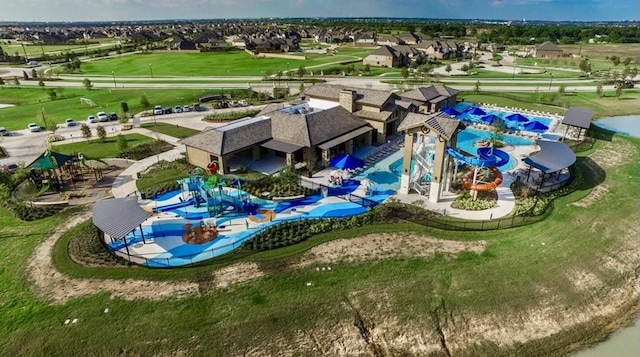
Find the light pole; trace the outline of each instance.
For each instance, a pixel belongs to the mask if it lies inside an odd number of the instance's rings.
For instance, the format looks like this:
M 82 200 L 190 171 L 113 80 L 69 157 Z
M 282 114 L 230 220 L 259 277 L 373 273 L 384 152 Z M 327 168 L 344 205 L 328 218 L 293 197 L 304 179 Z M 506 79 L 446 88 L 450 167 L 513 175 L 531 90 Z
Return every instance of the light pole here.
M 549 88 L 549 92 L 551 89 L 551 87 L 553 79 L 553 73 L 550 72 L 549 75 L 550 73 L 550 79 Z
M 117 87 L 115 75 L 114 71 L 112 71 L 112 75 L 113 79 L 114 87 Z
M 149 64 L 149 66 L 151 78 L 153 78 L 152 64 Z

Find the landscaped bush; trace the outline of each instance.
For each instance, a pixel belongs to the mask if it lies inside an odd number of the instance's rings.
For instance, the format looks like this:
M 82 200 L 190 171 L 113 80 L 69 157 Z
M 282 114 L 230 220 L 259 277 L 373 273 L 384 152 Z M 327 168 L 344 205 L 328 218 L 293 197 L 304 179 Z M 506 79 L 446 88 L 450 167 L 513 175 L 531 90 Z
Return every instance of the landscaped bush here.
M 252 117 L 260 112 L 260 110 L 245 110 L 243 111 L 238 111 L 223 113 L 212 114 L 205 116 L 204 120 L 215 121 L 227 121 L 239 119 L 247 117 Z
M 157 185 L 142 192 L 143 198 L 151 199 L 157 195 L 173 191 L 180 189 L 180 185 L 175 181 L 168 181 L 166 182 L 162 182 Z
M 47 137 L 47 142 L 51 143 L 56 142 L 63 141 L 65 140 L 64 136 L 55 134 Z
M 476 211 L 480 210 L 484 210 L 492 208 L 496 206 L 496 199 L 491 197 L 485 197 L 485 195 L 482 195 L 483 191 L 478 192 L 478 197 L 475 201 L 468 190 L 460 196 L 455 199 L 452 203 L 451 207 L 457 209 Z
M 64 206 L 57 205 L 47 206 L 32 206 L 21 203 L 11 203 L 7 205 L 14 213 L 17 218 L 23 221 L 32 221 L 41 219 L 52 216 L 60 212 L 64 209 Z
M 278 177 L 267 176 L 255 181 L 249 181 L 245 183 L 242 189 L 255 196 L 270 199 L 277 197 L 290 197 L 303 195 L 306 196 L 316 193 L 314 190 L 301 186 L 296 183 L 286 182 L 282 182 Z M 265 196 L 261 195 L 266 192 L 270 193 Z
M 127 149 L 119 153 L 118 157 L 122 158 L 126 158 L 134 160 L 140 160 L 172 149 L 174 147 L 172 145 L 164 141 L 160 140 L 154 140 L 154 141 L 143 143 Z
M 80 264 L 86 266 L 91 266 L 124 267 L 130 265 L 127 261 L 114 255 L 102 244 L 97 236 L 95 228 L 90 219 L 73 228 L 65 234 L 71 234 L 71 239 L 68 245 L 68 252 L 71 259 Z
M 582 171 L 579 166 L 574 165 L 570 168 L 571 178 L 569 182 L 563 186 L 553 191 L 547 193 L 525 197 L 524 195 L 521 196 L 516 193 L 522 192 L 520 186 L 525 184 L 518 182 L 514 182 L 511 187 L 517 199 L 512 215 L 521 215 L 525 214 L 532 215 L 539 215 L 543 213 L 552 202 L 554 200 L 560 197 L 565 196 L 577 190 L 578 187 L 583 183 L 584 179 Z

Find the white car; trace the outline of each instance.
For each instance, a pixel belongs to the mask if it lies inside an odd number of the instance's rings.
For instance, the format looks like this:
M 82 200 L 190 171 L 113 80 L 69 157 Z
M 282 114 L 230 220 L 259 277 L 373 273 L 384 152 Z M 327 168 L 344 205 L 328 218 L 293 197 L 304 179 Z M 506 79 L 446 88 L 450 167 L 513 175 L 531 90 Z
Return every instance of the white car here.
M 174 112 L 175 113 L 182 113 L 182 111 L 183 111 L 181 106 L 177 105 L 176 107 L 175 105 Z
M 30 132 L 37 132 L 41 131 L 41 127 L 38 125 L 34 123 L 30 123 L 29 125 L 28 123 L 28 128 Z
M 96 117 L 93 115 L 89 115 L 87 119 L 87 123 L 96 123 L 97 121 Z
M 99 112 L 97 113 L 98 121 L 102 122 L 106 122 L 110 120 L 105 112 Z
M 162 115 L 164 112 L 163 107 L 160 105 L 156 105 L 153 111 L 154 115 Z
M 184 107 L 183 105 L 183 112 L 191 112 L 191 107 L 189 105 L 185 105 Z

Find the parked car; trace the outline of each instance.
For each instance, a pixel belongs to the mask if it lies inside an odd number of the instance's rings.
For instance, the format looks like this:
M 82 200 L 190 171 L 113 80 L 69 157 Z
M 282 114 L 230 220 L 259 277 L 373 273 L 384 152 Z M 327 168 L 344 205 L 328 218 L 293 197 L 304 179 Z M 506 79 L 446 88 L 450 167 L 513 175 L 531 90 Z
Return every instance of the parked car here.
M 157 105 L 154 107 L 153 114 L 156 115 L 161 115 L 165 112 L 164 111 L 161 105 Z
M 106 122 L 109 121 L 109 118 L 105 112 L 99 112 L 97 113 L 98 121 L 102 122 Z
M 0 127 L 0 136 L 5 136 L 9 135 L 9 131 L 4 127 Z
M 96 117 L 93 115 L 89 115 L 87 118 L 87 122 L 90 123 L 96 123 L 97 121 Z
M 172 109 L 171 107 L 166 107 L 168 108 L 164 108 L 164 114 L 171 114 L 173 110 Z
M 37 132 L 41 131 L 41 127 L 38 125 L 34 123 L 30 123 L 29 125 L 28 123 L 28 128 L 30 131 L 31 132 Z
M 197 112 L 201 111 L 201 108 L 199 103 L 194 103 L 193 106 L 193 110 Z
M 65 121 L 65 126 L 68 127 L 72 127 L 77 125 L 78 124 L 74 121 L 75 120 L 71 118 L 67 118 Z
M 183 106 L 182 110 L 184 111 L 182 112 L 191 112 L 191 107 L 188 105 L 184 105 L 186 106 Z
M 182 111 L 183 111 L 181 106 L 177 105 L 176 107 L 175 105 L 174 112 L 175 113 L 182 113 Z
M 109 115 L 109 120 L 112 121 L 118 120 L 118 116 L 116 112 L 111 112 Z

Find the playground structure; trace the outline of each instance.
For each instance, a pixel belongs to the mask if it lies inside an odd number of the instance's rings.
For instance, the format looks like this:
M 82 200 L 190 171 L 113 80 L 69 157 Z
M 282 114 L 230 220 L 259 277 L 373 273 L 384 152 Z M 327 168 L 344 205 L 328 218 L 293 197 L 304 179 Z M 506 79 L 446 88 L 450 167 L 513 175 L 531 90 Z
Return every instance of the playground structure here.
M 491 147 L 481 147 L 477 149 L 477 157 L 466 156 L 457 151 L 449 146 L 446 153 L 456 161 L 465 163 L 475 168 L 464 176 L 462 185 L 466 190 L 470 190 L 475 200 L 478 191 L 488 191 L 496 189 L 503 182 L 503 177 L 498 168 L 507 164 L 510 158 L 509 154 L 501 150 Z M 478 180 L 478 171 L 487 168 L 491 170 L 495 178 L 492 182 L 483 182 Z M 458 165 L 455 165 L 454 172 L 456 178 Z

